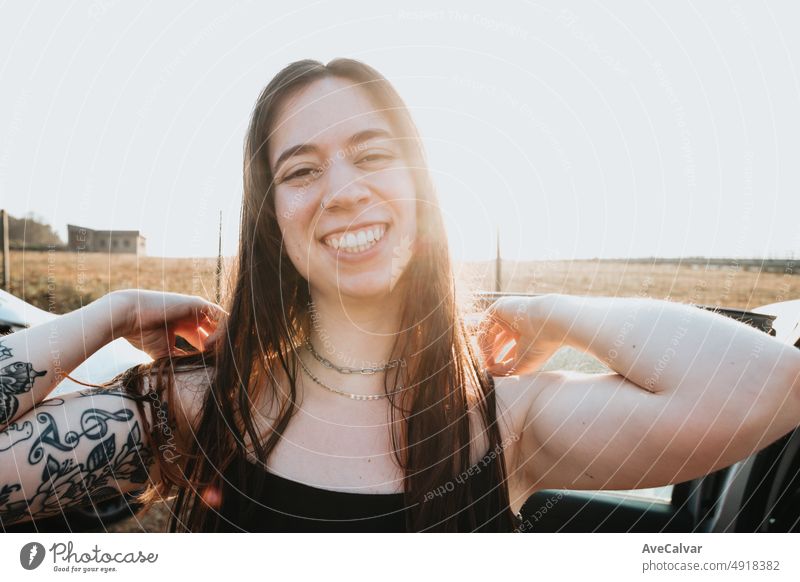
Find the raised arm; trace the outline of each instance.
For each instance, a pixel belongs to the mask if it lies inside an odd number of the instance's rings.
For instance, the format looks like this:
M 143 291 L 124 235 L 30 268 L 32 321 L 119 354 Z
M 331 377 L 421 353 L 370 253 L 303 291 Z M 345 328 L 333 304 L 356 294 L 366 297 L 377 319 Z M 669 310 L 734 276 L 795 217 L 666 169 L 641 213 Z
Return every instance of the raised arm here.
M 0 427 L 6 426 L 33 408 L 35 404 L 43 400 L 66 375 L 104 345 L 111 341 L 113 333 L 113 309 L 120 303 L 107 295 L 85 307 L 56 318 L 52 321 L 2 337 L 0 341 Z
M 506 397 L 516 408 L 521 440 L 518 465 L 532 488 L 603 489 L 627 489 L 651 487 L 685 481 L 711 472 L 745 458 L 800 425 L 800 352 L 762 332 L 719 314 L 685 304 L 649 299 L 557 295 L 507 300 L 498 306 L 496 327 L 482 342 L 486 356 L 493 374 L 512 376 L 501 382 Z M 594 375 L 571 372 L 539 372 L 535 371 L 562 343 L 583 350 L 605 363 L 615 373 Z M 504 359 L 501 348 L 512 340 L 517 342 Z
M 180 351 L 173 347 L 176 334 L 202 349 L 203 340 L 215 327 L 221 308 L 198 297 L 133 290 L 113 293 L 83 308 L 48 323 L 2 337 L 0 371 L 4 427 L 0 432 L 0 521 L 3 525 L 52 515 L 74 506 L 92 503 L 159 481 L 159 470 L 149 441 L 153 430 L 168 430 L 180 438 L 195 421 L 203 390 L 197 390 L 208 374 L 186 373 L 176 374 L 177 411 L 175 426 L 161 427 L 167 412 L 166 393 L 154 398 L 148 381 L 139 394 L 126 390 L 120 378 L 110 386 L 81 391 L 50 399 L 46 396 L 68 372 L 114 337 L 123 337 L 155 358 Z
M 155 358 L 180 351 L 174 348 L 174 335 L 181 335 L 196 347 L 201 348 L 205 336 L 214 329 L 219 307 L 199 297 L 141 290 L 125 290 L 110 293 L 82 308 L 58 317 L 51 321 L 0 338 L 0 429 L 8 426 L 40 402 L 73 370 L 95 352 L 113 339 L 123 337 Z

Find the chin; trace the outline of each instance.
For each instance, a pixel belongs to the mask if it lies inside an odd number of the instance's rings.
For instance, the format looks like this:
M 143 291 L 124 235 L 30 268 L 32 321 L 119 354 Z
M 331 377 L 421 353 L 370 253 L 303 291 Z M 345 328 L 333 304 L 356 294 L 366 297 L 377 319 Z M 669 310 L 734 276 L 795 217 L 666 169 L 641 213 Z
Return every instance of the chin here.
M 384 275 L 366 273 L 354 276 L 344 277 L 339 273 L 338 283 L 334 274 L 333 286 L 339 294 L 354 298 L 381 298 L 389 296 L 392 291 L 391 287 L 392 281 L 388 274 Z

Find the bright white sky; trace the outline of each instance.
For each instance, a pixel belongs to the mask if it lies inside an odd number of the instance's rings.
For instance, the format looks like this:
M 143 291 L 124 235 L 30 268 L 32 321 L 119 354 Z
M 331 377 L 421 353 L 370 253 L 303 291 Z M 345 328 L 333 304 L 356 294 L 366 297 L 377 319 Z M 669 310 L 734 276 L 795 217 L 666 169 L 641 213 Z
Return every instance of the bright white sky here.
M 246 122 L 258 92 L 276 72 L 294 59 L 345 56 L 364 60 L 389 77 L 409 105 L 424 136 L 456 259 L 487 259 L 494 255 L 495 227 L 500 226 L 503 256 L 511 259 L 664 256 L 785 256 L 800 251 L 800 7 L 797 2 L 587 2 L 565 9 L 557 2 L 518 2 L 511 6 L 481 2 L 403 2 L 403 9 L 375 2 L 125 2 L 113 0 L 33 3 L 21 0 L 0 6 L 0 205 L 18 217 L 32 210 L 54 225 L 66 240 L 67 222 L 95 228 L 138 229 L 147 237 L 148 254 L 162 256 L 215 256 L 218 212 L 224 212 L 224 254 L 235 254 L 241 196 L 242 146 Z

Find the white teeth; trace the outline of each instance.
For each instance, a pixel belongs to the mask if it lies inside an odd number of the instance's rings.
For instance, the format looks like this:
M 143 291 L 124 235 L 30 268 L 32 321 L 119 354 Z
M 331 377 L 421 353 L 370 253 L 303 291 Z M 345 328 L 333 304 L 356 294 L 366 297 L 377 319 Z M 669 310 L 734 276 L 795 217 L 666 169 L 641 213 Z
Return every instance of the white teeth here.
M 385 233 L 385 225 L 381 224 L 355 233 L 349 232 L 340 236 L 332 236 L 324 240 L 325 244 L 343 252 L 356 253 L 362 252 L 373 246 L 382 238 Z

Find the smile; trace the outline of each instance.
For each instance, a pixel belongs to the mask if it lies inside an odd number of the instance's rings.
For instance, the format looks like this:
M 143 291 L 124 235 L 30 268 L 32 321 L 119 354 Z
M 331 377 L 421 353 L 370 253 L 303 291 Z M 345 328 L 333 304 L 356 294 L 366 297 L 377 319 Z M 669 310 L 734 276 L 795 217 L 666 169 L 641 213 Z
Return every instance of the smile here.
M 386 224 L 376 224 L 355 231 L 335 234 L 322 240 L 325 245 L 342 253 L 349 254 L 359 254 L 367 251 L 376 245 L 383 237 L 386 231 Z

